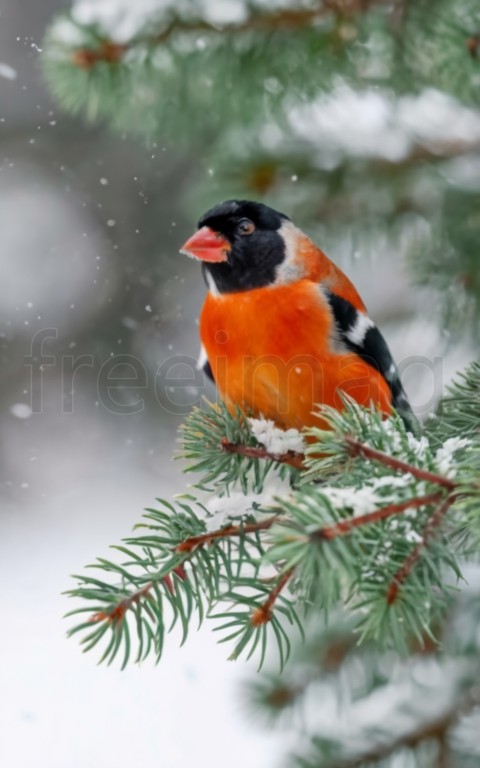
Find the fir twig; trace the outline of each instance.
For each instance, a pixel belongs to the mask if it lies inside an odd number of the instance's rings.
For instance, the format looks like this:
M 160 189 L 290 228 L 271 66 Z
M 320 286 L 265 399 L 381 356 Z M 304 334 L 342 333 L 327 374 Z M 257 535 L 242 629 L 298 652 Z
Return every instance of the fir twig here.
M 200 535 L 187 538 L 186 540 L 177 545 L 174 551 L 178 553 L 190 553 L 196 549 L 210 543 L 218 539 L 243 536 L 250 533 L 254 533 L 269 529 L 273 524 L 279 520 L 280 515 L 274 515 L 264 520 L 254 523 L 247 523 L 236 526 L 233 525 L 224 527 L 214 531 Z
M 395 574 L 387 590 L 387 604 L 392 605 L 397 598 L 401 587 L 412 571 L 419 559 L 424 549 L 428 546 L 430 541 L 435 534 L 442 521 L 444 516 L 452 504 L 455 497 L 451 495 L 444 499 L 436 508 L 431 516 L 426 523 L 421 541 L 415 546 L 402 565 Z
M 144 597 L 151 597 L 150 593 L 156 584 L 155 580 L 152 580 L 117 603 L 109 611 L 100 611 L 95 613 L 88 619 L 88 623 L 92 624 L 104 621 L 115 624 L 123 621 L 127 611 L 139 603 Z M 170 593 L 173 594 L 175 590 L 170 573 L 166 573 L 161 579 Z M 171 573 L 174 573 L 184 581 L 187 577 L 183 565 L 172 567 Z
M 272 610 L 277 599 L 295 572 L 295 568 L 292 567 L 283 573 L 279 578 L 276 584 L 263 604 L 252 613 L 250 620 L 252 626 L 257 627 L 272 620 Z
M 362 442 L 351 436 L 347 435 L 345 441 L 350 456 L 354 458 L 360 456 L 369 460 L 379 462 L 388 467 L 398 471 L 404 474 L 410 474 L 417 479 L 438 485 L 449 490 L 453 490 L 458 486 L 455 482 L 444 476 L 434 473 L 401 460 L 376 449 Z
M 112 40 L 100 39 L 98 47 L 93 48 L 81 47 L 72 54 L 72 63 L 83 69 L 90 69 L 100 62 L 117 63 L 130 50 L 140 45 L 145 45 L 151 48 L 166 44 L 176 33 L 191 34 L 219 34 L 229 36 L 253 32 L 261 32 L 270 33 L 283 30 L 293 31 L 309 27 L 322 18 L 333 13 L 341 15 L 364 12 L 371 6 L 382 4 L 385 0 L 331 0 L 327 2 L 319 2 L 317 7 L 298 9 L 283 9 L 261 13 L 252 13 L 245 21 L 218 26 L 202 19 L 190 21 L 179 18 L 173 18 L 160 33 L 147 36 L 137 36 L 127 43 L 119 44 Z
M 148 596 L 154 585 L 154 581 L 150 581 L 143 587 L 133 592 L 127 597 L 115 604 L 110 610 L 97 612 L 90 616 L 88 623 L 93 624 L 104 621 L 114 624 L 122 622 L 128 610 L 140 602 L 141 599 Z M 171 589 L 171 582 L 166 575 L 163 579 L 168 589 Z
M 71 613 L 92 615 L 69 632 L 89 631 L 82 642 L 87 651 L 103 637 L 110 638 L 103 658 L 112 661 L 122 644 L 125 649 L 124 665 L 129 660 L 129 625 L 136 621 L 139 660 L 153 648 L 159 660 L 166 630 L 165 611 L 181 624 L 185 639 L 194 610 L 202 617 L 223 619 L 221 641 L 235 640 L 234 656 L 260 648 L 262 664 L 270 635 L 275 637 L 282 666 L 291 648 L 284 621 L 303 629 L 299 611 L 314 602 L 329 610 L 342 602 L 353 606 L 360 642 L 368 638 L 408 650 L 412 633 L 422 642 L 426 634 L 433 638 L 431 621 L 446 607 L 450 593 L 444 567 L 461 576 L 449 538 L 437 534 L 449 507 L 456 504 L 450 527 L 456 549 L 470 547 L 468 523 L 476 515 L 478 494 L 478 434 L 472 430 L 465 439 L 450 436 L 448 425 L 458 417 L 457 399 L 460 395 L 464 413 L 475 413 L 480 366 L 469 371 L 458 392 L 452 389 L 441 424 L 441 435 L 447 429 L 447 439 L 434 442 L 412 438 L 395 416 L 386 424 L 381 414 L 345 400 L 345 409 L 321 411 L 330 428 L 310 430 L 317 443 L 309 444 L 305 457 L 299 454 L 273 454 L 257 442 L 248 419 L 240 412 L 233 414 L 220 405 L 193 411 L 184 429 L 184 455 L 194 461 L 192 468 L 218 487 L 240 482 L 246 497 L 245 508 L 217 530 L 207 531 L 205 519 L 210 510 L 192 497 L 180 497 L 175 505 L 159 499 L 162 509 L 148 509 L 143 534 L 128 539 L 118 548 L 128 559 L 121 563 L 100 559 L 95 566 L 116 575 L 117 583 L 79 575 L 77 588 L 69 593 L 85 602 Z M 288 472 L 293 484 L 287 494 L 280 494 L 266 516 L 256 517 L 259 506 L 250 499 L 263 490 L 263 480 L 276 462 L 277 473 Z M 278 573 L 274 584 L 261 578 L 262 565 L 272 564 Z M 332 470 L 328 484 L 316 482 L 329 466 Z M 302 484 L 294 484 L 302 463 L 310 470 L 302 474 Z M 295 591 L 283 594 L 284 588 L 295 574 Z M 355 459 L 345 473 L 345 455 Z M 197 502 L 198 514 L 190 502 Z
M 466 41 L 466 46 L 470 56 L 474 59 L 478 58 L 479 53 L 480 49 L 480 33 L 475 35 L 468 37 Z
M 339 536 L 345 536 L 355 528 L 368 524 L 375 523 L 397 514 L 404 512 L 407 510 L 423 507 L 433 503 L 441 499 L 441 492 L 435 492 L 427 495 L 409 499 L 399 503 L 389 505 L 371 512 L 344 520 L 334 525 L 318 529 L 311 534 L 311 538 L 316 539 L 324 539 L 328 540 L 333 539 Z
M 227 438 L 223 438 L 220 444 L 221 449 L 227 453 L 239 455 L 248 458 L 260 459 L 265 460 L 270 460 L 282 464 L 286 464 L 296 469 L 300 470 L 304 469 L 304 458 L 302 454 L 298 454 L 291 451 L 280 454 L 275 454 L 271 453 L 262 447 L 243 445 L 245 444 L 237 444 L 230 442 Z
M 99 63 L 102 62 L 110 64 L 116 64 L 120 62 L 128 49 L 128 44 L 120 44 L 109 40 L 105 39 L 100 41 L 98 47 L 92 48 L 83 47 L 75 50 L 72 55 L 72 63 L 80 69 L 89 70 Z

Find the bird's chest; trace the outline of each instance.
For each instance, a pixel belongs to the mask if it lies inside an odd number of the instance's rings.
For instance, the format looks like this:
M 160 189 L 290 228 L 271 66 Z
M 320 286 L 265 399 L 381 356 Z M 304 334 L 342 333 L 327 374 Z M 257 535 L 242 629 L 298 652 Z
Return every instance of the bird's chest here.
M 327 345 L 330 332 L 330 319 L 319 287 L 302 284 L 297 287 L 287 286 L 276 286 L 216 297 L 209 293 L 201 313 L 200 326 L 201 337 L 211 364 L 215 362 L 212 358 L 226 355 L 231 363 L 239 358 L 275 355 L 287 361 L 299 354 L 317 353 L 323 344 Z
M 321 362 L 328 353 L 331 321 L 318 286 L 300 284 L 296 286 L 280 286 L 215 297 L 209 293 L 203 308 L 200 321 L 200 334 L 218 388 L 226 400 L 265 414 L 278 416 L 282 409 L 298 408 L 304 400 L 306 409 L 311 409 L 313 396 L 321 370 Z

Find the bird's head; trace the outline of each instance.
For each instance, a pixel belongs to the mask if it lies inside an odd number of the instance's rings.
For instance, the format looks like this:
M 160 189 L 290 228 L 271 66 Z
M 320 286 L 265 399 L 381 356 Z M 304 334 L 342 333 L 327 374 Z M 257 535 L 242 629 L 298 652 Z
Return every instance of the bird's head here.
M 306 239 L 302 232 L 296 229 L 287 216 L 261 203 L 243 200 L 228 200 L 207 211 L 200 219 L 197 232 L 182 246 L 181 252 L 201 261 L 207 281 L 211 289 L 219 293 L 229 293 L 254 289 L 273 284 L 278 281 L 280 272 L 291 258 L 294 247 L 295 233 Z

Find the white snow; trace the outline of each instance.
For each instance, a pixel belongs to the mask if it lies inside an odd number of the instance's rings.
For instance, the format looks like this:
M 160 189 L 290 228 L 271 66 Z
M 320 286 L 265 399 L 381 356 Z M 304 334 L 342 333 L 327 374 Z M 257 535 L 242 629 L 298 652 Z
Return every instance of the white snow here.
M 172 0 L 136 0 L 135 4 L 128 0 L 81 0 L 73 5 L 72 12 L 72 17 L 77 24 L 84 25 L 96 24 L 108 32 L 109 36 L 117 41 L 122 42 L 131 38 L 140 31 L 152 14 L 161 14 L 172 10 L 177 6 L 180 13 L 188 4 L 181 0 L 176 3 Z M 62 38 L 65 42 L 69 41 L 69 31 L 62 27 L 60 32 L 63 36 L 67 30 L 67 39 Z M 58 28 L 55 33 L 58 39 Z
M 270 453 L 277 455 L 291 451 L 297 453 L 304 453 L 305 449 L 305 444 L 301 433 L 294 429 L 283 430 L 277 427 L 272 420 L 264 419 L 255 419 L 251 418 L 249 422 L 253 435 L 266 449 Z
M 447 144 L 452 145 L 480 141 L 480 111 L 465 107 L 453 97 L 433 89 L 427 89 L 419 94 L 396 98 L 388 91 L 368 89 L 358 93 L 340 80 L 330 93 L 321 94 L 313 103 L 292 108 L 290 115 L 290 125 L 295 135 L 318 149 L 320 163 L 328 156 L 350 153 L 360 156 L 375 156 L 384 157 L 394 162 L 402 160 L 415 144 L 427 146 L 434 151 Z
M 398 433 L 396 425 L 392 419 L 385 419 L 382 423 L 382 429 L 389 434 L 392 444 L 392 452 L 400 455 L 404 452 L 401 435 Z M 429 447 L 429 443 L 428 438 L 424 435 L 417 438 L 410 431 L 407 435 L 408 447 L 418 459 L 423 459 Z
M 443 446 L 436 451 L 436 461 L 439 472 L 449 477 L 455 474 L 455 467 L 452 466 L 455 458 L 455 454 L 461 449 L 466 447 L 472 443 L 468 438 L 453 437 L 446 440 Z
M 134 513 L 158 484 L 143 476 L 143 488 L 137 475 L 134 490 L 130 471 L 124 471 L 116 481 L 93 487 L 91 493 L 66 494 L 39 507 L 26 500 L 21 514 L 9 512 L 3 515 L 1 564 L 2 579 L 11 578 L 0 599 L 2 615 L 9 618 L 3 632 L 0 670 L 2 737 L 0 745 L 0 764 L 14 768 L 29 768 L 34 765 L 52 768 L 121 767 L 141 764 L 145 768 L 182 768 L 195 762 L 213 767 L 243 768 L 248 753 L 251 768 L 274 768 L 281 756 L 282 746 L 273 734 L 252 730 L 240 702 L 241 686 L 255 668 L 254 662 L 229 663 L 227 645 L 217 645 L 210 621 L 197 632 L 194 620 L 186 644 L 180 648 L 180 635 L 176 630 L 166 638 L 165 656 L 156 668 L 151 658 L 138 667 L 133 663 L 122 673 L 118 664 L 98 667 L 98 652 L 83 655 L 77 639 L 66 639 L 65 630 L 75 622 L 62 619 L 63 613 L 73 607 L 61 592 L 74 584 L 67 575 L 97 554 L 108 552 L 108 544 L 128 532 L 135 518 Z M 212 740 L 212 713 L 215 721 L 215 736 Z
M 167 23 L 173 17 L 188 20 L 204 19 L 214 27 L 241 23 L 248 18 L 251 7 L 271 11 L 276 9 L 291 8 L 291 0 L 229 0 L 164 0 L 92 0 L 78 0 L 73 4 L 72 13 L 74 24 L 64 19 L 55 26 L 55 38 L 66 44 L 77 43 L 78 29 L 77 24 L 82 25 L 96 24 L 103 28 L 108 35 L 117 41 L 122 42 L 130 39 L 141 31 L 149 20 L 156 17 L 161 22 Z M 311 7 L 311 2 L 306 0 L 296 3 L 297 7 Z
M 0 77 L 10 80 L 15 80 L 17 77 L 17 71 L 12 67 L 6 63 L 0 62 Z
M 231 490 L 228 496 L 213 496 L 204 503 L 211 516 L 205 519 L 208 531 L 216 530 L 229 522 L 231 518 L 237 518 L 253 511 L 252 504 L 260 505 L 262 509 L 255 509 L 255 516 L 258 517 L 263 514 L 271 516 L 276 497 L 284 498 L 291 490 L 288 479 L 283 479 L 276 473 L 272 471 L 266 480 L 262 492 L 245 494 L 240 490 Z
M 350 509 L 354 517 L 361 516 L 399 500 L 398 492 L 405 488 L 413 482 L 410 475 L 389 474 L 376 478 L 372 478 L 369 483 L 360 488 L 328 486 L 321 486 L 321 493 L 326 496 L 333 507 L 338 510 Z M 390 494 L 383 492 L 387 488 L 392 489 Z
M 423 541 L 423 537 L 413 529 L 410 529 L 404 533 L 404 537 L 406 541 L 413 543 L 422 543 Z
M 328 486 L 321 488 L 322 492 L 328 499 L 334 508 L 339 510 L 346 509 L 352 509 L 354 517 L 359 516 L 373 511 L 377 508 L 379 501 L 378 495 L 372 486 L 364 486 L 361 488 L 340 488 Z M 388 500 L 383 500 L 384 504 L 388 503 Z
M 73 46 L 82 44 L 83 39 L 83 35 L 81 30 L 78 25 L 71 22 L 71 20 L 65 17 L 60 17 L 55 23 L 55 38 L 63 43 L 63 44 Z
M 372 479 L 372 485 L 375 489 L 379 489 L 386 486 L 399 488 L 407 486 L 411 483 L 411 476 L 408 474 L 397 474 L 393 475 L 385 475 Z
M 409 448 L 413 450 L 416 457 L 422 459 L 425 455 L 425 453 L 429 447 L 429 442 L 427 437 L 423 436 L 416 438 L 411 432 L 407 433 L 407 437 L 409 445 Z
M 137 0 L 133 3 L 129 0 L 78 0 L 73 6 L 72 15 L 75 22 L 82 25 L 96 24 L 105 29 L 112 38 L 120 42 L 127 40 L 138 34 L 152 16 L 166 22 L 173 16 L 187 20 L 204 19 L 214 25 L 232 24 L 242 22 L 248 15 L 247 4 L 242 0 L 199 0 L 193 3 L 188 0 Z M 62 28 L 60 32 L 65 43 L 69 40 L 70 30 Z M 58 27 L 55 33 L 58 39 Z
M 25 419 L 29 418 L 32 414 L 32 408 L 28 404 L 24 403 L 14 403 L 10 408 L 10 413 L 17 418 L 21 419 Z
M 0 444 L 3 459 L 0 480 L 0 580 L 9 586 L 0 593 L 0 613 L 3 617 L 0 662 L 0 719 L 2 726 L 0 765 L 16 768 L 98 768 L 120 768 L 140 764 L 144 768 L 183 768 L 195 762 L 215 768 L 244 768 L 246 753 L 252 768 L 275 768 L 286 747 L 273 734 L 252 729 L 242 695 L 245 680 L 255 673 L 258 658 L 233 664 L 227 660 L 232 644 L 217 645 L 218 634 L 212 631 L 213 622 L 207 621 L 199 631 L 194 617 L 186 644 L 180 648 L 180 632 L 174 631 L 167 636 L 164 657 L 156 668 L 152 657 L 121 672 L 118 663 L 97 667 L 98 652 L 83 655 L 77 638 L 67 640 L 65 632 L 76 620 L 61 617 L 74 606 L 62 592 L 75 584 L 69 574 L 79 572 L 98 555 L 117 557 L 108 547 L 130 533 L 144 506 L 155 506 L 154 496 L 169 497 L 185 485 L 178 462 L 169 460 L 175 445 L 175 431 L 158 425 L 147 433 L 141 415 L 133 417 L 137 426 L 109 417 L 102 408 L 94 412 L 82 398 L 71 415 L 62 415 L 57 404 L 63 389 L 60 381 L 45 388 L 44 414 L 24 423 L 11 416 L 6 407 L 0 422 Z M 218 732 L 212 741 L 212 722 Z M 127 446 L 127 433 L 134 437 Z

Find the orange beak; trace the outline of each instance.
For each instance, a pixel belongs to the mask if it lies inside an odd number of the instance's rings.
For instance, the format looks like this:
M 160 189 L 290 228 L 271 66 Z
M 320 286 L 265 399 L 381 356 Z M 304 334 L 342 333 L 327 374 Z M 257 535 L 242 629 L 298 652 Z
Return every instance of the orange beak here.
M 208 263 L 215 263 L 226 262 L 232 245 L 221 234 L 217 233 L 209 227 L 205 226 L 200 229 L 190 238 L 185 243 L 179 251 L 186 255 Z

